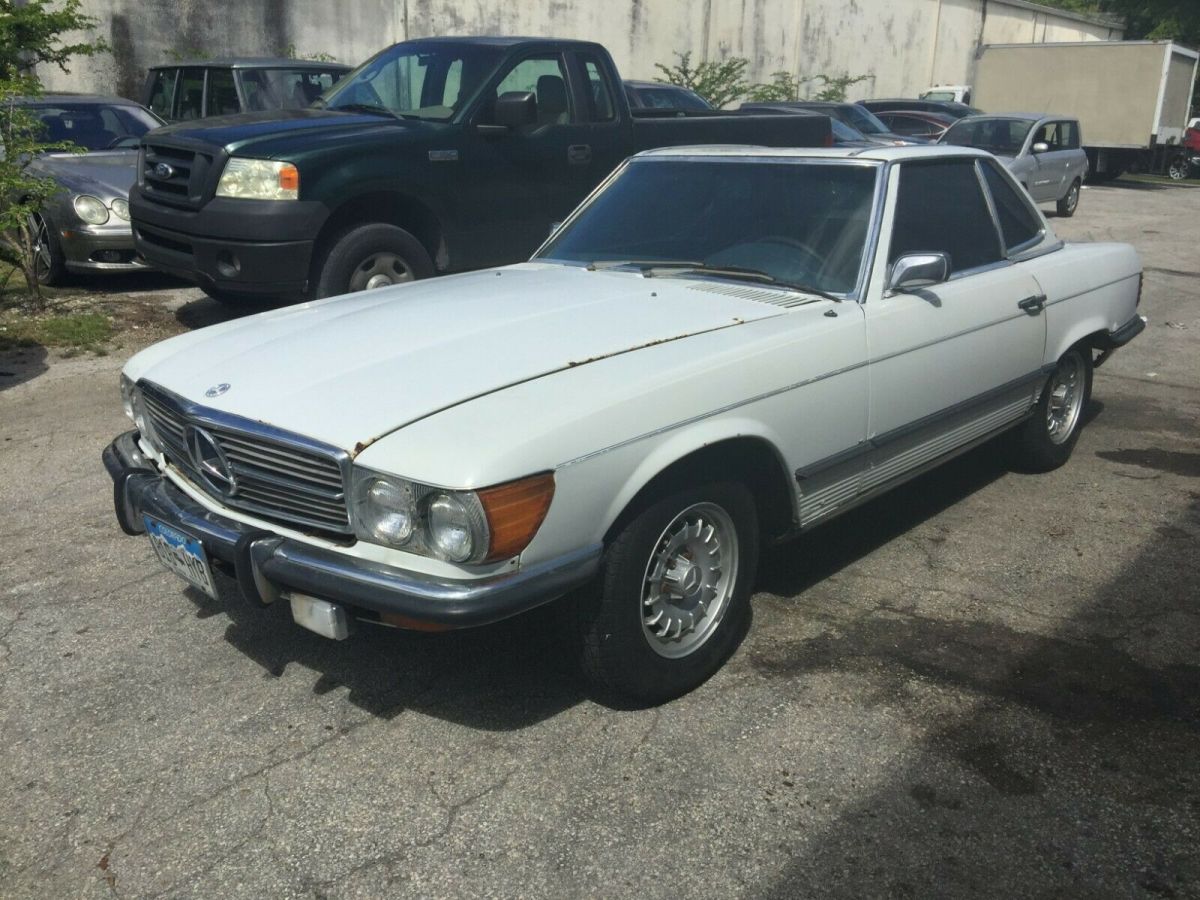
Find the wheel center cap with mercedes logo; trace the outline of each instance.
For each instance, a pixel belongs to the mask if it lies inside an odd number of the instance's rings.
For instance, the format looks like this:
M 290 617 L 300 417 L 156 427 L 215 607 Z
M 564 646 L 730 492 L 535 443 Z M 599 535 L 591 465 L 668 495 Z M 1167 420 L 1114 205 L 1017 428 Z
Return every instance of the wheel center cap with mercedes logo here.
M 237 491 L 237 480 L 233 469 L 216 439 L 206 430 L 194 425 L 188 425 L 185 432 L 186 445 L 194 467 L 206 484 L 224 497 L 232 497 Z

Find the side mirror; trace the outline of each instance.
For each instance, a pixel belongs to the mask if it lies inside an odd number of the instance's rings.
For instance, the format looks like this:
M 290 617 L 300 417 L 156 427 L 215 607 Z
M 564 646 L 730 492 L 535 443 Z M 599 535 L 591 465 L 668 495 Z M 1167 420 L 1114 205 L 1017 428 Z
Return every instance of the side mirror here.
M 511 129 L 516 129 L 536 123 L 538 118 L 538 107 L 536 95 L 532 92 L 520 92 L 514 91 L 504 93 L 497 98 L 494 108 L 494 122 L 498 125 Z
M 1047 142 L 1037 142 L 1032 145 L 1031 149 L 1033 153 L 1038 154 L 1047 152 L 1050 148 Z
M 935 285 L 946 281 L 950 273 L 950 256 L 943 252 L 924 252 L 904 255 L 898 258 L 892 265 L 887 284 L 888 291 L 898 292 Z

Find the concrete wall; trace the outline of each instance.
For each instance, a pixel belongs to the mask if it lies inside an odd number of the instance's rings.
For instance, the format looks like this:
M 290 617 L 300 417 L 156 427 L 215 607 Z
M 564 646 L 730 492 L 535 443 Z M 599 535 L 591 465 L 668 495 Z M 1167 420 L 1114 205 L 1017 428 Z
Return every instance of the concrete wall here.
M 970 83 L 978 42 L 991 43 L 1120 39 L 1121 30 L 1019 0 L 546 0 L 236 0 L 84 0 L 84 9 L 99 20 L 98 32 L 113 44 L 113 55 L 76 63 L 70 76 L 53 69 L 41 73 L 48 88 L 118 93 L 138 97 L 147 65 L 170 61 L 172 51 L 199 50 L 208 55 L 274 55 L 293 45 L 298 54 L 328 53 L 343 62 L 358 63 L 386 45 L 408 38 L 442 34 L 523 34 L 586 38 L 605 43 L 628 78 L 654 78 L 656 62 L 674 63 L 674 52 L 691 51 L 694 61 L 740 56 L 750 59 L 750 79 L 766 81 L 775 70 L 799 75 L 861 73 L 872 77 L 851 88 L 851 97 L 912 96 L 934 83 Z

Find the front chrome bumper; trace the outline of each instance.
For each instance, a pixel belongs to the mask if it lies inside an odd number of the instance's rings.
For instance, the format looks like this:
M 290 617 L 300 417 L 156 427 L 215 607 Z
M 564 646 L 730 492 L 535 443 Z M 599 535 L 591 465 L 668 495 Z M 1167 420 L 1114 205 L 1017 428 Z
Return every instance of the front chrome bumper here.
M 136 430 L 118 436 L 102 453 L 104 465 L 114 480 L 114 505 L 119 524 L 127 534 L 143 533 L 142 515 L 147 514 L 200 540 L 213 564 L 233 575 L 247 601 L 260 605 L 270 604 L 286 593 L 296 592 L 383 617 L 390 623 L 444 629 L 472 627 L 499 621 L 554 600 L 589 581 L 599 569 L 601 545 L 586 547 L 558 558 L 510 572 L 476 579 L 444 579 L 361 559 L 284 537 L 219 515 L 198 504 L 157 471 L 138 447 Z
M 150 267 L 136 250 L 131 229 L 103 228 L 89 228 L 81 226 L 62 230 L 59 234 L 66 268 L 71 271 L 80 273 L 97 272 L 129 272 L 146 270 Z M 121 254 L 122 261 L 101 261 L 91 257 L 106 250 Z

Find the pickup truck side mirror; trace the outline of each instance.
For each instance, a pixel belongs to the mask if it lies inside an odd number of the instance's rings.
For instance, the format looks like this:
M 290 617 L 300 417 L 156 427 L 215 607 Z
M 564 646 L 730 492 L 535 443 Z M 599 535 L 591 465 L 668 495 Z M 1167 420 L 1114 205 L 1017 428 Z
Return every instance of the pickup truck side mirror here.
M 504 93 L 497 98 L 494 108 L 494 123 L 509 129 L 516 129 L 537 123 L 538 117 L 538 105 L 535 93 L 514 91 Z
M 1038 154 L 1047 152 L 1050 148 L 1047 142 L 1037 142 L 1032 145 L 1031 149 L 1033 153 Z
M 887 289 L 894 292 L 901 292 L 912 289 L 926 287 L 944 282 L 948 279 L 950 272 L 950 259 L 948 254 L 943 252 L 910 253 L 900 257 L 892 264 L 890 274 L 887 281 Z

